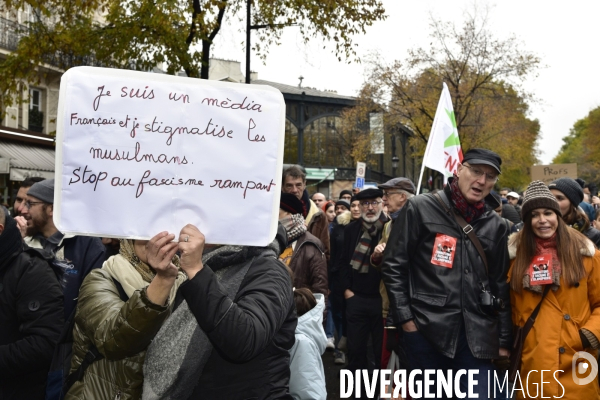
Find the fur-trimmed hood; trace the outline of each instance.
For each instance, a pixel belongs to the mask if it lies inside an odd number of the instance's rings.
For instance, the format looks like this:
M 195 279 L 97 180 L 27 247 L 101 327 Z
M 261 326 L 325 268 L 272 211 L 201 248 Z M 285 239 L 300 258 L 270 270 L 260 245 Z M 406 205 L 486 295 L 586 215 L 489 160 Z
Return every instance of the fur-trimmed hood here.
M 352 220 L 351 212 L 349 211 L 344 211 L 344 212 L 337 216 L 336 216 L 335 220 L 337 224 L 342 225 L 348 225 Z
M 518 244 L 519 235 L 523 233 L 521 231 L 511 234 L 508 239 L 508 249 L 510 261 L 516 258 L 516 255 Z M 590 240 L 586 238 L 587 247 L 581 249 L 581 255 L 591 257 L 595 254 L 596 249 L 594 243 Z

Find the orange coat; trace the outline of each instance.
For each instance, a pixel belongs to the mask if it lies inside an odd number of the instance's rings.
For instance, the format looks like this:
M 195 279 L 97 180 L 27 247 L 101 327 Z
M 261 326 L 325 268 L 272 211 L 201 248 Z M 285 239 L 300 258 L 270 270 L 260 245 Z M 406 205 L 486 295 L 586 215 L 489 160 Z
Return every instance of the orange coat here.
M 586 385 L 580 386 L 574 383 L 572 372 L 572 362 L 575 353 L 584 351 L 579 332 L 579 328 L 585 328 L 600 339 L 600 253 L 590 241 L 587 249 L 582 249 L 583 259 L 586 275 L 576 286 L 568 286 L 561 277 L 560 287 L 556 292 L 550 290 L 543 302 L 535 322 L 524 343 L 520 375 L 523 386 L 530 392 L 514 391 L 516 398 L 542 398 L 542 388 L 544 397 L 582 400 L 600 399 L 600 391 L 597 377 Z M 512 321 L 516 326 L 523 326 L 541 299 L 541 295 L 523 289 L 521 295 L 511 290 Z M 515 234 L 509 240 L 509 251 L 512 261 L 508 277 L 510 281 L 516 251 Z M 584 350 L 597 360 L 597 351 L 589 348 Z M 587 377 L 591 374 L 583 374 L 578 377 Z M 542 374 L 541 370 L 551 370 Z

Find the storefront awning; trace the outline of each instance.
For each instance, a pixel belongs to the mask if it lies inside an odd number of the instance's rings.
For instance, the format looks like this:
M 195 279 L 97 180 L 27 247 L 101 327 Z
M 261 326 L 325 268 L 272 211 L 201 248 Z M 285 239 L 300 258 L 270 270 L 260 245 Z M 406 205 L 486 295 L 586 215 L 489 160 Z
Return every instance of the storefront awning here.
M 35 176 L 40 176 L 49 179 L 54 178 L 55 160 L 55 150 L 51 148 L 38 147 L 33 145 L 5 140 L 0 139 L 0 158 L 8 159 L 10 167 L 10 180 L 17 181 L 21 181 L 28 177 Z
M 321 168 L 305 168 L 306 172 L 306 180 L 317 180 L 321 181 L 325 180 L 329 180 L 333 181 L 335 177 L 335 169 L 329 168 L 331 169 Z

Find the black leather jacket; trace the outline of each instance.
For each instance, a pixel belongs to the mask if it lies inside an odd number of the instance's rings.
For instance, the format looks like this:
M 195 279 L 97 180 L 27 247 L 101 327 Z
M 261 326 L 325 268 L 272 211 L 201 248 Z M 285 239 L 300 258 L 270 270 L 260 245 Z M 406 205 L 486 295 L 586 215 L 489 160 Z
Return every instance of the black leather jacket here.
M 390 234 L 382 265 L 382 274 L 390 299 L 390 308 L 396 321 L 403 323 L 413 319 L 419 330 L 442 354 L 453 358 L 456 352 L 458 337 L 463 324 L 470 349 L 475 357 L 484 359 L 498 358 L 499 347 L 510 349 L 512 329 L 508 277 L 509 259 L 507 245 L 507 227 L 493 210 L 499 205 L 491 195 L 486 196 L 486 212 L 471 223 L 484 249 L 489 267 L 489 275 L 475 247 L 451 214 L 447 213 L 432 194 L 412 197 L 403 208 Z M 434 242 L 439 233 L 456 239 L 452 268 L 432 264 Z M 490 315 L 482 310 L 480 303 L 482 284 L 505 303 L 505 308 L 495 316 Z M 450 208 L 449 194 L 440 192 L 442 198 Z

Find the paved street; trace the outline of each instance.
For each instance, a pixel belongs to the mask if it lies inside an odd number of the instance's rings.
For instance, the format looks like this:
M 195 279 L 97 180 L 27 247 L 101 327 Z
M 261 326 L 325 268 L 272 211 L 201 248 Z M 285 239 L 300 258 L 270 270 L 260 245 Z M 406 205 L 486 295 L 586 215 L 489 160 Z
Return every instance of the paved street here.
M 335 400 L 340 399 L 340 386 L 340 370 L 345 366 L 335 365 L 334 360 L 333 351 L 327 350 L 322 356 L 323 363 L 325 374 L 327 386 L 328 400 Z

